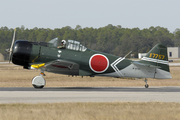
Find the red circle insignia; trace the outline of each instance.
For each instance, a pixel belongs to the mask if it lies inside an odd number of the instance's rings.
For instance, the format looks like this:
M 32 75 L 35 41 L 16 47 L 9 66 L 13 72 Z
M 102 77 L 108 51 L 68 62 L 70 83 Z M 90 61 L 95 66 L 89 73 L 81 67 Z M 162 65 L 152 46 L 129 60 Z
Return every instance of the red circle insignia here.
M 95 54 L 92 56 L 91 57 L 89 61 L 89 65 L 92 71 L 96 72 L 97 73 L 101 73 L 106 71 L 109 66 L 109 61 L 107 57 L 101 54 Z

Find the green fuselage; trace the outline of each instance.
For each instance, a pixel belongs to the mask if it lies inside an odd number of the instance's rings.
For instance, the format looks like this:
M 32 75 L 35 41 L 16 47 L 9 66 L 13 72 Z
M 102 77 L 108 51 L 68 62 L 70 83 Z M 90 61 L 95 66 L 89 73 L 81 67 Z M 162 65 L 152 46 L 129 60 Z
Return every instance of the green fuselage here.
M 102 74 L 115 72 L 113 68 L 111 67 L 111 63 L 112 63 L 119 58 L 119 57 L 104 53 L 88 49 L 87 50 L 83 52 L 84 51 L 79 51 L 67 49 L 60 49 L 53 47 L 48 47 L 36 45 L 33 45 L 30 59 L 30 64 L 43 63 L 47 63 L 58 59 L 62 60 L 69 61 L 76 63 L 79 65 L 79 71 L 80 69 L 79 75 L 83 76 L 87 75 L 92 76 L 98 74 L 96 72 L 92 71 L 89 65 L 89 61 L 92 55 L 93 56 L 95 54 L 101 54 L 107 57 L 109 61 L 109 64 L 107 70 Z M 117 65 L 118 69 L 120 70 L 126 67 L 131 64 L 131 60 L 124 59 L 122 62 Z M 103 73 L 98 73 L 99 74 L 101 74 Z M 82 72 L 83 71 L 85 72 Z
M 100 52 L 88 49 L 82 45 L 78 41 L 69 40 L 65 48 L 57 48 L 57 46 L 51 43 L 45 43 L 31 42 L 19 40 L 15 42 L 13 50 L 12 61 L 15 64 L 23 66 L 27 69 L 35 68 L 37 69 L 41 69 L 41 71 L 46 71 L 54 73 L 71 75 L 90 76 L 103 76 L 120 77 L 143 78 L 150 78 L 167 79 L 171 78 L 169 70 L 169 65 L 167 55 L 167 47 L 160 44 L 158 44 L 152 48 L 142 60 L 136 61 L 128 60 L 123 57 L 119 57 L 105 53 Z M 40 64 L 41 67 L 32 67 L 37 65 Z

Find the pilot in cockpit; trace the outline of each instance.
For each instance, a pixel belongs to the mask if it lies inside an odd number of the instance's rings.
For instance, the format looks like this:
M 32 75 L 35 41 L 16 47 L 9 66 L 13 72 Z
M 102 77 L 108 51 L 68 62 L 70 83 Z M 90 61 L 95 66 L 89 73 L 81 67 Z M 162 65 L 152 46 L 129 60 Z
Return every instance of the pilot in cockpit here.
M 66 47 L 66 40 L 62 40 L 61 42 L 61 46 L 56 47 L 60 49 L 65 49 Z

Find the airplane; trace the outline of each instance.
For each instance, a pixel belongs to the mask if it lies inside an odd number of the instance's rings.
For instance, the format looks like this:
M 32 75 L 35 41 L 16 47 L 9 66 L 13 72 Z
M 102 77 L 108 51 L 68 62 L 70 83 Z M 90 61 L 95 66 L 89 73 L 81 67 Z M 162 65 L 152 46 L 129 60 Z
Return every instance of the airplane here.
M 89 49 L 81 44 L 80 42 L 73 40 L 68 40 L 64 46 L 60 47 L 57 46 L 58 38 L 53 39 L 48 42 L 33 42 L 26 40 L 15 40 L 15 33 L 16 29 L 15 28 L 11 48 L 6 51 L 10 52 L 9 59 L 13 63 L 17 65 L 23 66 L 24 69 L 41 69 L 40 75 L 36 76 L 32 79 L 32 84 L 34 88 L 42 88 L 45 86 L 46 82 L 43 76 L 45 76 L 44 72 L 46 71 L 58 74 L 62 74 L 76 76 L 88 76 L 92 77 L 97 76 L 102 76 L 124 78 L 134 78 L 143 79 L 145 83 L 145 88 L 148 88 L 150 86 L 147 83 L 147 78 L 162 79 L 172 79 L 169 68 L 169 63 L 167 53 L 167 47 L 162 44 L 158 44 L 153 47 L 147 54 L 147 55 L 140 60 L 135 61 L 133 60 L 126 59 L 126 57 L 129 53 L 125 57 L 120 57 L 105 53 Z

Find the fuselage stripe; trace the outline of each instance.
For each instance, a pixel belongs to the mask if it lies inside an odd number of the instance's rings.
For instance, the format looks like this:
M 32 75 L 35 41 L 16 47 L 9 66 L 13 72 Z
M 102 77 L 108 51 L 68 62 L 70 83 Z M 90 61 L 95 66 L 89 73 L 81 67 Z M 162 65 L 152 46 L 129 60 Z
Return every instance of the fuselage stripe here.
M 123 75 L 117 67 L 116 65 L 121 62 L 121 61 L 125 59 L 126 58 L 119 57 L 121 58 L 119 58 L 112 63 L 111 66 L 120 77 L 123 77 Z
M 156 59 L 149 58 L 145 57 L 144 56 L 141 60 L 153 62 L 164 64 L 165 64 L 169 65 L 169 62 L 167 61 Z

